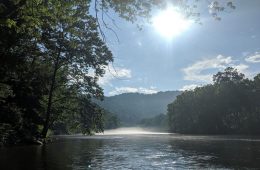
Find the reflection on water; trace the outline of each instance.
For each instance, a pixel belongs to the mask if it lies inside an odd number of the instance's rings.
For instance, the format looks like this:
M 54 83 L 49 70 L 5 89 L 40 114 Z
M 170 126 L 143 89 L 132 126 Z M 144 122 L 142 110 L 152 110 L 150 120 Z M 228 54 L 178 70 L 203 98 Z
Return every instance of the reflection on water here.
M 45 170 L 74 169 L 78 170 L 85 169 L 174 169 L 182 168 L 201 169 L 206 168 L 219 169 L 260 168 L 260 141 L 258 138 L 250 139 L 241 137 L 227 136 L 190 136 L 173 134 L 147 133 L 133 133 L 125 135 L 119 133 L 112 135 L 112 132 L 108 135 L 100 135 L 88 137 L 84 136 L 65 136 L 53 143 L 43 146 L 23 146 L 0 149 L 0 169 L 23 169 L 27 170 L 36 169 Z

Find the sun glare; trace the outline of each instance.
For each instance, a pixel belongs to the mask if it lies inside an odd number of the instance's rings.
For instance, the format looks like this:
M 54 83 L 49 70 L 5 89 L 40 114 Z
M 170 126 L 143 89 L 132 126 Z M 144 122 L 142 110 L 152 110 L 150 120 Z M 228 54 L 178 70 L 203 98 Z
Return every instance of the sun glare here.
M 153 25 L 156 30 L 163 36 L 170 39 L 178 35 L 189 28 L 191 24 L 191 21 L 187 19 L 173 7 L 168 7 L 167 9 L 162 11 L 155 16 L 153 17 L 152 22 Z

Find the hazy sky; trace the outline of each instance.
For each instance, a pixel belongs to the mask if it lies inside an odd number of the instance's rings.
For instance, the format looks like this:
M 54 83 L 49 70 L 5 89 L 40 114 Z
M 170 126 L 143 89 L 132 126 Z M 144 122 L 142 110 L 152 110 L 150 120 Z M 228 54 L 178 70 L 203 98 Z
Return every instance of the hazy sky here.
M 127 92 L 153 93 L 159 91 L 178 90 L 192 88 L 212 82 L 212 75 L 228 66 L 233 66 L 244 73 L 249 77 L 253 77 L 256 73 L 260 73 L 260 0 L 233 0 L 236 6 L 235 10 L 221 13 L 222 21 L 215 21 L 209 14 L 201 17 L 203 25 L 193 23 L 184 31 L 177 36 L 170 38 L 163 37 L 150 23 L 144 26 L 142 31 L 138 30 L 137 26 L 115 16 L 114 15 L 118 28 L 114 27 L 120 41 L 119 43 L 112 32 L 106 31 L 107 39 L 108 44 L 114 55 L 114 63 L 109 68 L 105 77 L 100 79 L 99 83 L 104 89 L 105 95 L 114 95 Z M 207 11 L 206 7 L 203 11 Z

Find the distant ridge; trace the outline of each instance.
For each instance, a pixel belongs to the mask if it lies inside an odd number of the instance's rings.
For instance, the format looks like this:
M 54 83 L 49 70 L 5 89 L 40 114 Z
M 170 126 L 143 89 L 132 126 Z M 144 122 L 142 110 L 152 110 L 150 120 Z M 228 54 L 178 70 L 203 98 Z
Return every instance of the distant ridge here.
M 182 93 L 181 91 L 167 91 L 165 92 L 160 92 L 153 94 L 128 93 L 120 94 L 115 96 L 107 97 L 106 96 L 103 102 L 97 101 L 97 102 L 100 106 L 111 112 L 116 114 L 120 120 L 123 125 L 129 126 L 134 125 L 140 122 L 141 119 L 146 118 L 150 118 L 154 116 L 162 113 L 166 113 L 167 109 L 167 105 L 175 100 L 178 95 Z

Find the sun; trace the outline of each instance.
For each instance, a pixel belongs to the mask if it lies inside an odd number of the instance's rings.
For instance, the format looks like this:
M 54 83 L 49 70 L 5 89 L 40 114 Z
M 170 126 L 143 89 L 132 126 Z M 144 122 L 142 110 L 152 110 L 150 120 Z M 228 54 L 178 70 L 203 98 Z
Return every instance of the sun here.
M 191 24 L 191 21 L 186 18 L 174 8 L 170 6 L 166 9 L 160 12 L 155 16 L 152 19 L 152 24 L 155 29 L 163 36 L 170 39 L 180 34 L 189 28 Z

